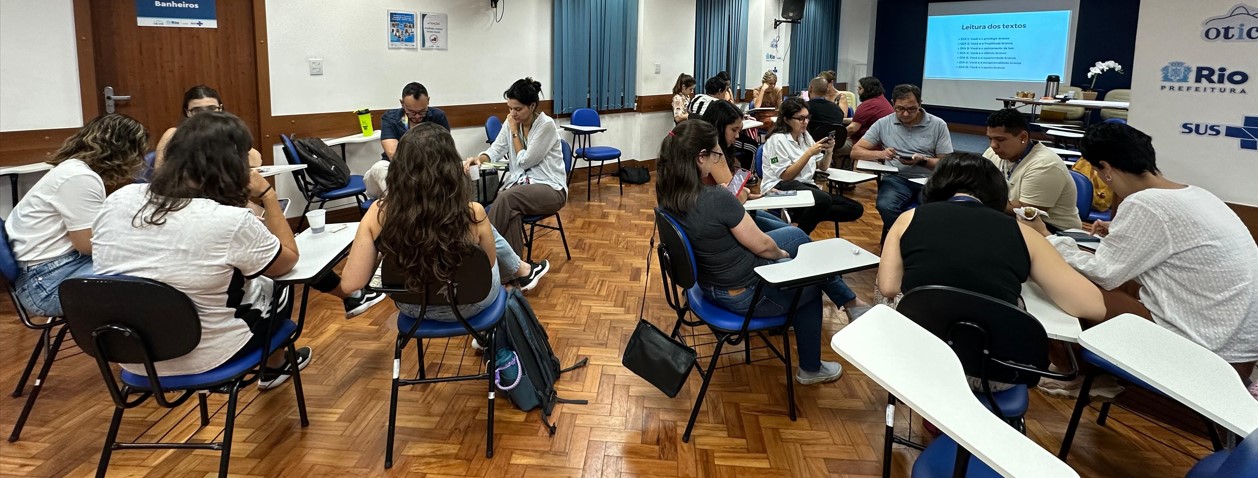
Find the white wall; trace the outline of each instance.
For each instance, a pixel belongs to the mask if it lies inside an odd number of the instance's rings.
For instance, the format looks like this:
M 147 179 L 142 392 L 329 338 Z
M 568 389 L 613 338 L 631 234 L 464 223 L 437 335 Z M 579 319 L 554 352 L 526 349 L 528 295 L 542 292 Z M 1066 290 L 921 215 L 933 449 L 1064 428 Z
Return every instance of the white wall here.
M 0 107 L 0 131 L 14 131 L 79 127 L 83 126 L 72 0 L 45 0 L 41 1 L 0 1 Z
M 788 85 L 788 65 L 791 24 L 783 24 L 777 29 L 773 29 L 773 20 L 778 18 L 781 11 L 782 0 L 750 0 L 748 18 L 749 24 L 747 54 L 747 87 L 753 89 L 759 87 L 764 72 L 776 69 L 779 87 Z M 778 59 L 774 60 L 767 58 L 771 51 Z M 772 49 L 772 44 L 776 38 L 778 46 L 776 50 Z
M 876 21 L 877 0 L 844 0 L 841 4 L 841 24 L 839 34 L 839 68 L 837 72 L 837 82 L 846 82 L 850 91 L 856 92 L 857 79 L 872 74 L 873 49 L 874 43 L 874 28 Z

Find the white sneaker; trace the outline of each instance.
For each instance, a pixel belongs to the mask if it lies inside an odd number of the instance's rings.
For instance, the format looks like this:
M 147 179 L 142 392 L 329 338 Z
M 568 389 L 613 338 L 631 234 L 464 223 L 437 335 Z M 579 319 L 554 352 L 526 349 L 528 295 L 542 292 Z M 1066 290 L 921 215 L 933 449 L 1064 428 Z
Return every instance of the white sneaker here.
M 796 381 L 803 385 L 807 385 L 830 382 L 838 380 L 842 374 L 842 365 L 836 362 L 821 361 L 821 367 L 816 371 L 805 371 L 801 369 L 797 369 Z

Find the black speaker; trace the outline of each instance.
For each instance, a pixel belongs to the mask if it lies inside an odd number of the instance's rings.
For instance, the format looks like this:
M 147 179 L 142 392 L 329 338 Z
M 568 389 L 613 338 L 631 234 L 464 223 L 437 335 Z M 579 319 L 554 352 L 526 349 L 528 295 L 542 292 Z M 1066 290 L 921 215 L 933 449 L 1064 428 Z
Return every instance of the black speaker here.
M 784 0 L 781 12 L 781 16 L 783 20 L 792 21 L 796 21 L 801 20 L 804 14 L 805 0 Z

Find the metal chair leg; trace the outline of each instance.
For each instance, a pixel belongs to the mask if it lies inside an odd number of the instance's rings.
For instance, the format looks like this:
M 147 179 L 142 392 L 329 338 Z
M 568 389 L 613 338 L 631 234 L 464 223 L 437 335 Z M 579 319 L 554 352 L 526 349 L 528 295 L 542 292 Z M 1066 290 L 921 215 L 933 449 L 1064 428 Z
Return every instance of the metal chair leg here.
M 33 350 L 21 376 L 20 377 L 17 385 L 12 393 L 12 397 L 16 398 L 22 396 L 24 389 L 38 359 L 45 346 L 49 341 L 50 329 L 44 329 L 40 334 L 39 339 Z
M 617 163 L 618 169 L 617 169 L 619 189 L 620 195 L 623 196 L 623 177 L 620 176 L 621 166 L 621 158 L 617 156 Z
M 882 478 L 890 478 L 890 474 L 892 461 L 892 451 L 894 440 L 894 413 L 895 405 L 897 400 L 895 396 L 889 393 L 887 404 L 887 419 L 885 427 L 885 432 L 883 448 L 883 456 Z
M 236 412 L 238 392 L 240 385 L 239 381 L 232 384 L 228 392 L 228 401 L 222 440 L 221 445 L 220 465 L 218 476 L 221 478 L 227 478 L 230 462 L 230 457 Z
M 1220 451 L 1224 449 L 1224 446 L 1217 428 L 1215 424 L 1209 419 L 1204 416 L 1199 414 L 1203 421 L 1206 427 L 1207 433 L 1211 441 L 1214 451 Z
M 531 262 L 531 255 L 533 251 L 533 248 L 535 236 L 536 221 L 529 224 L 529 229 L 525 243 L 526 249 L 526 261 Z
M 105 478 L 108 465 L 112 452 L 115 447 L 117 435 L 119 430 L 121 420 L 125 409 L 121 407 L 115 407 L 115 411 L 110 423 L 102 453 L 97 469 L 96 478 Z
M 287 348 L 287 356 L 286 358 L 288 362 L 294 364 L 294 369 L 292 372 L 292 376 L 299 413 L 300 424 L 303 428 L 308 426 L 309 422 L 304 397 L 304 389 L 301 380 L 300 371 L 297 367 L 298 359 L 294 344 L 290 343 Z
M 209 423 L 208 405 L 207 401 L 208 391 L 197 391 L 198 397 L 198 406 L 199 410 L 201 427 L 206 427 Z
M 720 352 L 725 342 L 725 337 L 718 337 L 718 341 L 715 348 L 710 364 L 703 376 L 703 380 L 683 436 L 683 442 L 688 443 L 698 414 L 700 410 L 709 385 L 710 381 L 714 374 L 717 362 L 720 357 Z
M 566 236 L 564 231 L 560 214 L 556 212 L 555 216 L 557 223 L 557 225 L 565 251 L 565 255 L 568 260 L 571 260 L 571 256 L 568 244 L 566 240 Z
M 9 438 L 9 442 L 13 442 L 17 441 L 42 387 L 66 334 L 69 330 L 68 327 L 62 326 L 55 337 L 50 344 L 42 366 L 29 395 L 28 396 L 13 430 Z
M 488 397 L 487 438 L 486 458 L 493 458 L 494 445 L 493 441 L 494 435 L 495 393 L 495 374 L 493 373 L 496 367 L 496 349 L 495 330 L 491 329 L 487 335 L 489 340 L 486 357 L 486 372 L 488 383 Z
M 797 415 L 796 404 L 794 398 L 794 376 L 792 369 L 791 351 L 789 345 L 791 331 L 783 329 L 782 338 L 783 336 L 783 356 L 785 364 L 786 373 L 787 393 L 789 416 L 791 421 L 796 421 Z
M 393 464 L 393 457 L 399 382 L 400 363 L 403 344 L 403 336 L 399 333 L 396 340 L 394 358 L 388 421 L 387 430 L 385 468 L 390 469 Z
M 418 370 L 417 375 L 419 380 L 426 380 L 426 369 L 424 359 L 425 355 L 424 348 L 424 342 L 422 338 L 416 339 L 417 348 Z
M 1079 425 L 1082 413 L 1087 407 L 1090 401 L 1089 394 L 1091 386 L 1096 376 L 1095 372 L 1089 372 L 1085 376 L 1076 404 L 1066 431 L 1058 457 L 1065 463 L 1076 431 Z
M 1105 425 L 1112 402 L 1108 401 L 1104 401 L 1101 405 L 1096 423 L 1100 426 L 1105 426 Z

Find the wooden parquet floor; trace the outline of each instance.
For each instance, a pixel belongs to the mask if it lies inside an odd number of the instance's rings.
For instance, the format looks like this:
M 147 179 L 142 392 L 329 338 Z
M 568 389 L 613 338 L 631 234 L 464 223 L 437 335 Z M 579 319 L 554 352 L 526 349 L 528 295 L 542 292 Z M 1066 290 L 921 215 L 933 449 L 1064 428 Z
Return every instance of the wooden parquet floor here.
M 338 299 L 314 292 L 302 344 L 313 347 L 314 362 L 302 373 L 311 425 L 300 428 L 291 383 L 262 394 L 252 387 L 242 393 L 230 471 L 238 476 L 678 476 L 683 477 L 878 476 L 881 468 L 885 391 L 849 364 L 842 379 L 831 384 L 797 387 L 798 421 L 789 421 L 785 408 L 784 370 L 774 361 L 723 368 L 715 378 L 689 445 L 679 439 L 701 380 L 695 373 L 679 396 L 671 400 L 620 365 L 621 350 L 635 326 L 644 285 L 648 286 L 646 316 L 661 326 L 671 324 L 671 313 L 662 298 L 656 263 L 647 281 L 644 268 L 652 226 L 653 186 L 627 186 L 621 198 L 613 181 L 596 191 L 594 201 L 585 201 L 584 184 L 574 184 L 572 200 L 562 212 L 573 257 L 566 261 L 557 236 L 539 238 L 535 257 L 549 258 L 554 269 L 529 296 L 565 365 L 587 356 L 591 365 L 565 376 L 558 386 L 562 397 L 590 400 L 588 405 L 558 405 L 555 414 L 559 432 L 548 438 L 536 413 L 522 413 L 504 400 L 497 401 L 496 456 L 484 458 L 486 406 L 482 382 L 446 383 L 402 389 L 400 399 L 395 466 L 386 472 L 383 465 L 395 309 L 387 301 L 351 321 L 344 319 Z M 95 364 L 67 341 L 19 442 L 0 444 L 0 476 L 89 476 L 95 469 L 112 409 Z M 1084 477 L 1179 477 L 1208 450 L 1202 439 L 1146 420 L 1116 407 L 1106 428 L 1095 425 L 1095 409 L 1086 414 L 1069 461 Z M 221 434 L 226 397 L 211 395 L 212 425 L 199 429 L 193 402 L 170 412 L 150 404 L 127 413 L 119 439 L 209 441 Z M 202 451 L 117 451 L 112 458 L 110 476 L 208 476 L 217 471 L 217 453 Z M 21 326 L 8 303 L 0 305 L 0 390 L 11 391 L 37 335 Z M 1032 393 L 1027 436 L 1050 450 L 1057 450 L 1073 403 Z M 851 194 L 867 206 L 864 219 L 843 226 L 843 237 L 876 252 L 881 223 L 872 204 L 876 186 L 867 182 Z M 828 347 L 828 337 L 845 325 L 846 317 L 827 304 L 823 352 L 827 360 L 841 360 Z M 8 434 L 24 399 L 0 397 L 0 429 Z M 848 275 L 848 282 L 864 299 L 872 299 L 874 270 Z M 917 452 L 896 446 L 893 476 L 906 477 Z M 465 340 L 450 344 L 446 361 L 475 366 L 469 351 L 459 359 Z M 899 407 L 899 430 L 912 421 L 915 435 L 921 435 L 920 420 Z M 416 373 L 413 347 L 406 356 L 403 375 Z M 813 235 L 819 239 L 834 234 L 828 223 Z M 429 358 L 440 354 L 441 343 L 430 343 Z

